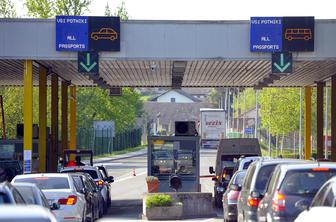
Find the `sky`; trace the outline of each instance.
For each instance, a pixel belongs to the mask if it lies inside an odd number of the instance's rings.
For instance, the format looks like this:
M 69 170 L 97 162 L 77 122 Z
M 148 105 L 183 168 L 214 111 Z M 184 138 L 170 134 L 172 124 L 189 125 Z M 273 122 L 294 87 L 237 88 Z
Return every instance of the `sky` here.
M 308 0 L 224 0 L 124 0 L 126 8 L 129 15 L 130 19 L 141 20 L 248 20 L 254 16 L 315 16 L 316 19 L 336 19 L 336 0 L 320 0 L 318 1 Z M 122 0 L 92 0 L 89 13 L 85 15 L 104 15 L 106 3 L 108 3 L 114 13 L 117 6 L 121 4 Z M 16 8 L 19 16 L 24 17 L 28 17 L 24 9 L 23 4 L 26 0 L 11 0 L 16 4 Z

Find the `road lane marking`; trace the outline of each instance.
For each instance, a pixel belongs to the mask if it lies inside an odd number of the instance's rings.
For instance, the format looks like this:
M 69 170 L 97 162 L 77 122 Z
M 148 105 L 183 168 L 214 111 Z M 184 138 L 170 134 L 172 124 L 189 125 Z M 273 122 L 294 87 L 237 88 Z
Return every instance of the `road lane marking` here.
M 126 180 L 135 178 L 136 176 L 127 176 L 129 177 L 125 177 L 114 181 L 114 183 L 121 182 Z M 137 176 L 140 176 L 148 173 L 146 172 L 148 171 L 144 171 L 144 172 L 137 173 Z

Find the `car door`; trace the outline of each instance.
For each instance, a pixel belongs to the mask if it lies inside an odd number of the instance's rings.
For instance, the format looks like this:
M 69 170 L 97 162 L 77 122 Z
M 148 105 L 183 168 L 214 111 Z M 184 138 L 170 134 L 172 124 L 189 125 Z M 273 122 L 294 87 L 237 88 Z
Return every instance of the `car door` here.
M 91 214 L 90 216 L 91 218 L 95 216 L 93 215 L 95 210 L 94 209 L 94 191 L 88 179 L 88 176 L 83 175 L 82 178 L 83 182 L 87 192 L 86 193 L 86 199 L 88 204 L 87 208 L 88 210 L 87 212 Z
M 248 197 L 250 193 L 250 188 L 254 174 L 256 170 L 256 164 L 253 164 L 248 168 L 245 179 L 244 180 L 238 201 L 237 210 L 238 208 L 238 221 L 243 221 L 245 210 L 247 210 L 247 205 L 246 205 Z

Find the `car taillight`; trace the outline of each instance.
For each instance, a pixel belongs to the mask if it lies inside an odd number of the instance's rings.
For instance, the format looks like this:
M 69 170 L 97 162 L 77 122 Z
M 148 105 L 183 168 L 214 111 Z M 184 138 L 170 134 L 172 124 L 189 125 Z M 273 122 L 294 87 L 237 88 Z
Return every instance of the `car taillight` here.
M 247 201 L 248 206 L 251 207 L 258 207 L 259 203 L 260 203 L 260 199 L 259 198 L 255 198 L 249 197 Z
M 99 186 L 103 186 L 104 185 L 104 181 L 102 180 L 98 180 L 100 181 L 96 181 L 96 185 Z
M 61 205 L 75 205 L 77 201 L 77 196 L 73 195 L 71 195 L 67 198 L 63 198 L 58 200 L 58 203 Z
M 284 211 L 285 209 L 285 196 L 277 191 L 276 191 L 274 196 L 272 200 L 272 207 L 273 211 L 277 212 Z
M 238 199 L 240 192 L 238 191 L 230 191 L 227 196 L 228 200 L 238 200 Z

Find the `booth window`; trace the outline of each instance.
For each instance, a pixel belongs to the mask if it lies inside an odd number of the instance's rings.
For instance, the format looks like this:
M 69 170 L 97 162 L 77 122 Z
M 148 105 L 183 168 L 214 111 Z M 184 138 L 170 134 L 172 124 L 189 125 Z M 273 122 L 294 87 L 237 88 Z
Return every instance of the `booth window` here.
M 195 146 L 189 143 L 192 141 L 162 141 L 159 143 L 152 143 L 152 157 L 151 170 L 152 175 L 161 176 L 168 176 L 173 174 L 184 175 L 195 175 L 196 169 L 196 159 Z

